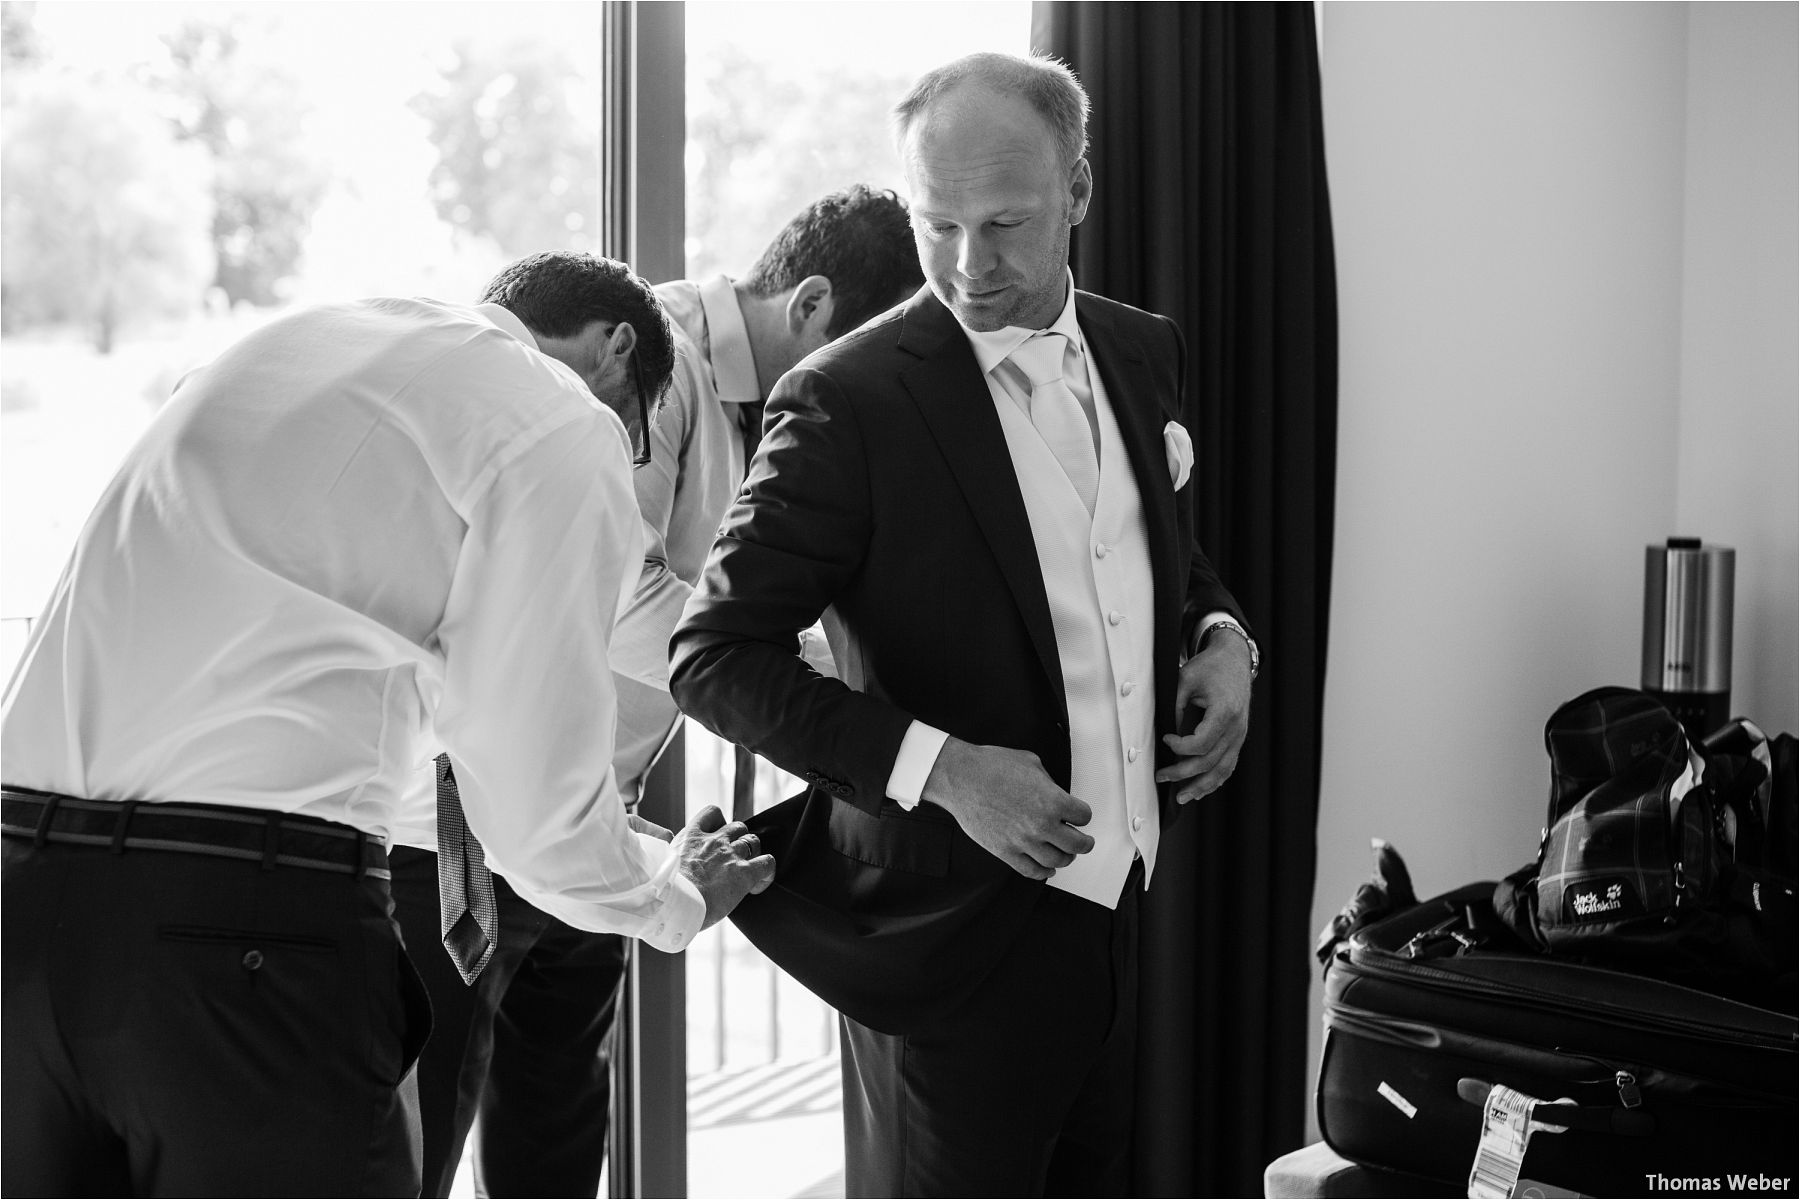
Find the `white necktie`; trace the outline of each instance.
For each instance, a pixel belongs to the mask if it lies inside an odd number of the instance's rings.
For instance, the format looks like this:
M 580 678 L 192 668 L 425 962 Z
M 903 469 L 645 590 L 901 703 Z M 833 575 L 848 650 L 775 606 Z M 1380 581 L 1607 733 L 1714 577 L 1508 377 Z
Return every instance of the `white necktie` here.
M 1008 356 L 1022 370 L 1031 383 L 1030 415 L 1032 422 L 1061 465 L 1091 516 L 1095 508 L 1098 482 L 1098 465 L 1092 430 L 1078 400 L 1065 382 L 1063 365 L 1067 336 L 1052 332 L 1032 336 Z

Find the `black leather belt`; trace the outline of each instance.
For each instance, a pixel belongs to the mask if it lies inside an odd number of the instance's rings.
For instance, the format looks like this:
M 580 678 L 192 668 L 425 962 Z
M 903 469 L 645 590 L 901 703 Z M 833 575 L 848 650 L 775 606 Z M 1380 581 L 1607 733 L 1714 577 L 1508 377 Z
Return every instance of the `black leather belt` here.
M 257 861 L 266 869 L 283 866 L 389 879 L 384 843 L 352 827 L 313 817 L 231 806 L 180 802 L 98 801 L 6 786 L 0 789 L 0 835 L 36 842 L 104 846 L 119 854 L 127 850 L 160 850 Z

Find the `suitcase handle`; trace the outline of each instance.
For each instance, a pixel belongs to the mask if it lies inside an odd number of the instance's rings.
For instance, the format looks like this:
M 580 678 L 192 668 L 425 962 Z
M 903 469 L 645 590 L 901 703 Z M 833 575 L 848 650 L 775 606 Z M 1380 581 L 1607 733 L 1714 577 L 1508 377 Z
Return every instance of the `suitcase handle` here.
M 1650 1137 L 1655 1131 L 1655 1121 L 1652 1115 L 1643 1111 L 1606 1106 L 1592 1106 L 1539 1102 L 1532 1112 L 1532 1119 L 1548 1124 L 1622 1136 Z M 1457 1091 L 1462 1099 L 1478 1107 L 1484 1106 L 1494 1084 L 1475 1078 L 1463 1077 L 1458 1080 Z

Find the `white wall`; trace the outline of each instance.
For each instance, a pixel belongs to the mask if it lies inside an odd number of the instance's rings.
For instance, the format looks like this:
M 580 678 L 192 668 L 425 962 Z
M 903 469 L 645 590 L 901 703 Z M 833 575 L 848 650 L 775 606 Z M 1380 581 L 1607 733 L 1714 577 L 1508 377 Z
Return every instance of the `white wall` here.
M 1691 6 L 1661 3 L 1357 3 L 1326 3 L 1322 21 L 1325 126 L 1339 276 L 1341 363 L 1338 497 L 1314 928 L 1323 924 L 1370 871 L 1369 837 L 1384 836 L 1404 854 L 1422 896 L 1509 871 L 1533 855 L 1549 782 L 1541 728 L 1556 705 L 1595 685 L 1638 683 L 1644 546 L 1683 533 L 1738 547 L 1737 707 L 1780 729 L 1795 728 L 1795 48 L 1793 4 Z
M 1800 440 L 1800 379 L 1794 334 L 1800 323 L 1800 226 L 1795 213 L 1797 120 L 1796 6 L 1789 3 L 1698 3 L 1690 6 L 1677 522 L 1682 529 L 1737 548 L 1733 707 L 1773 731 L 1800 731 L 1796 710 L 1796 591 L 1800 573 L 1800 489 L 1796 476 L 1796 445 Z

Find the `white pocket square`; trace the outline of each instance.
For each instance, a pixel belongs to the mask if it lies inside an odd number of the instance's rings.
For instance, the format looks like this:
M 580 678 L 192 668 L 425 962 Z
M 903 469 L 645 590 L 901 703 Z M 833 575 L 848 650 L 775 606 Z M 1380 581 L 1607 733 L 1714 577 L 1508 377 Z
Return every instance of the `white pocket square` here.
M 1195 460 L 1191 438 L 1183 425 L 1172 421 L 1167 424 L 1163 431 L 1166 459 L 1174 490 L 1180 490 L 1188 480 Z

